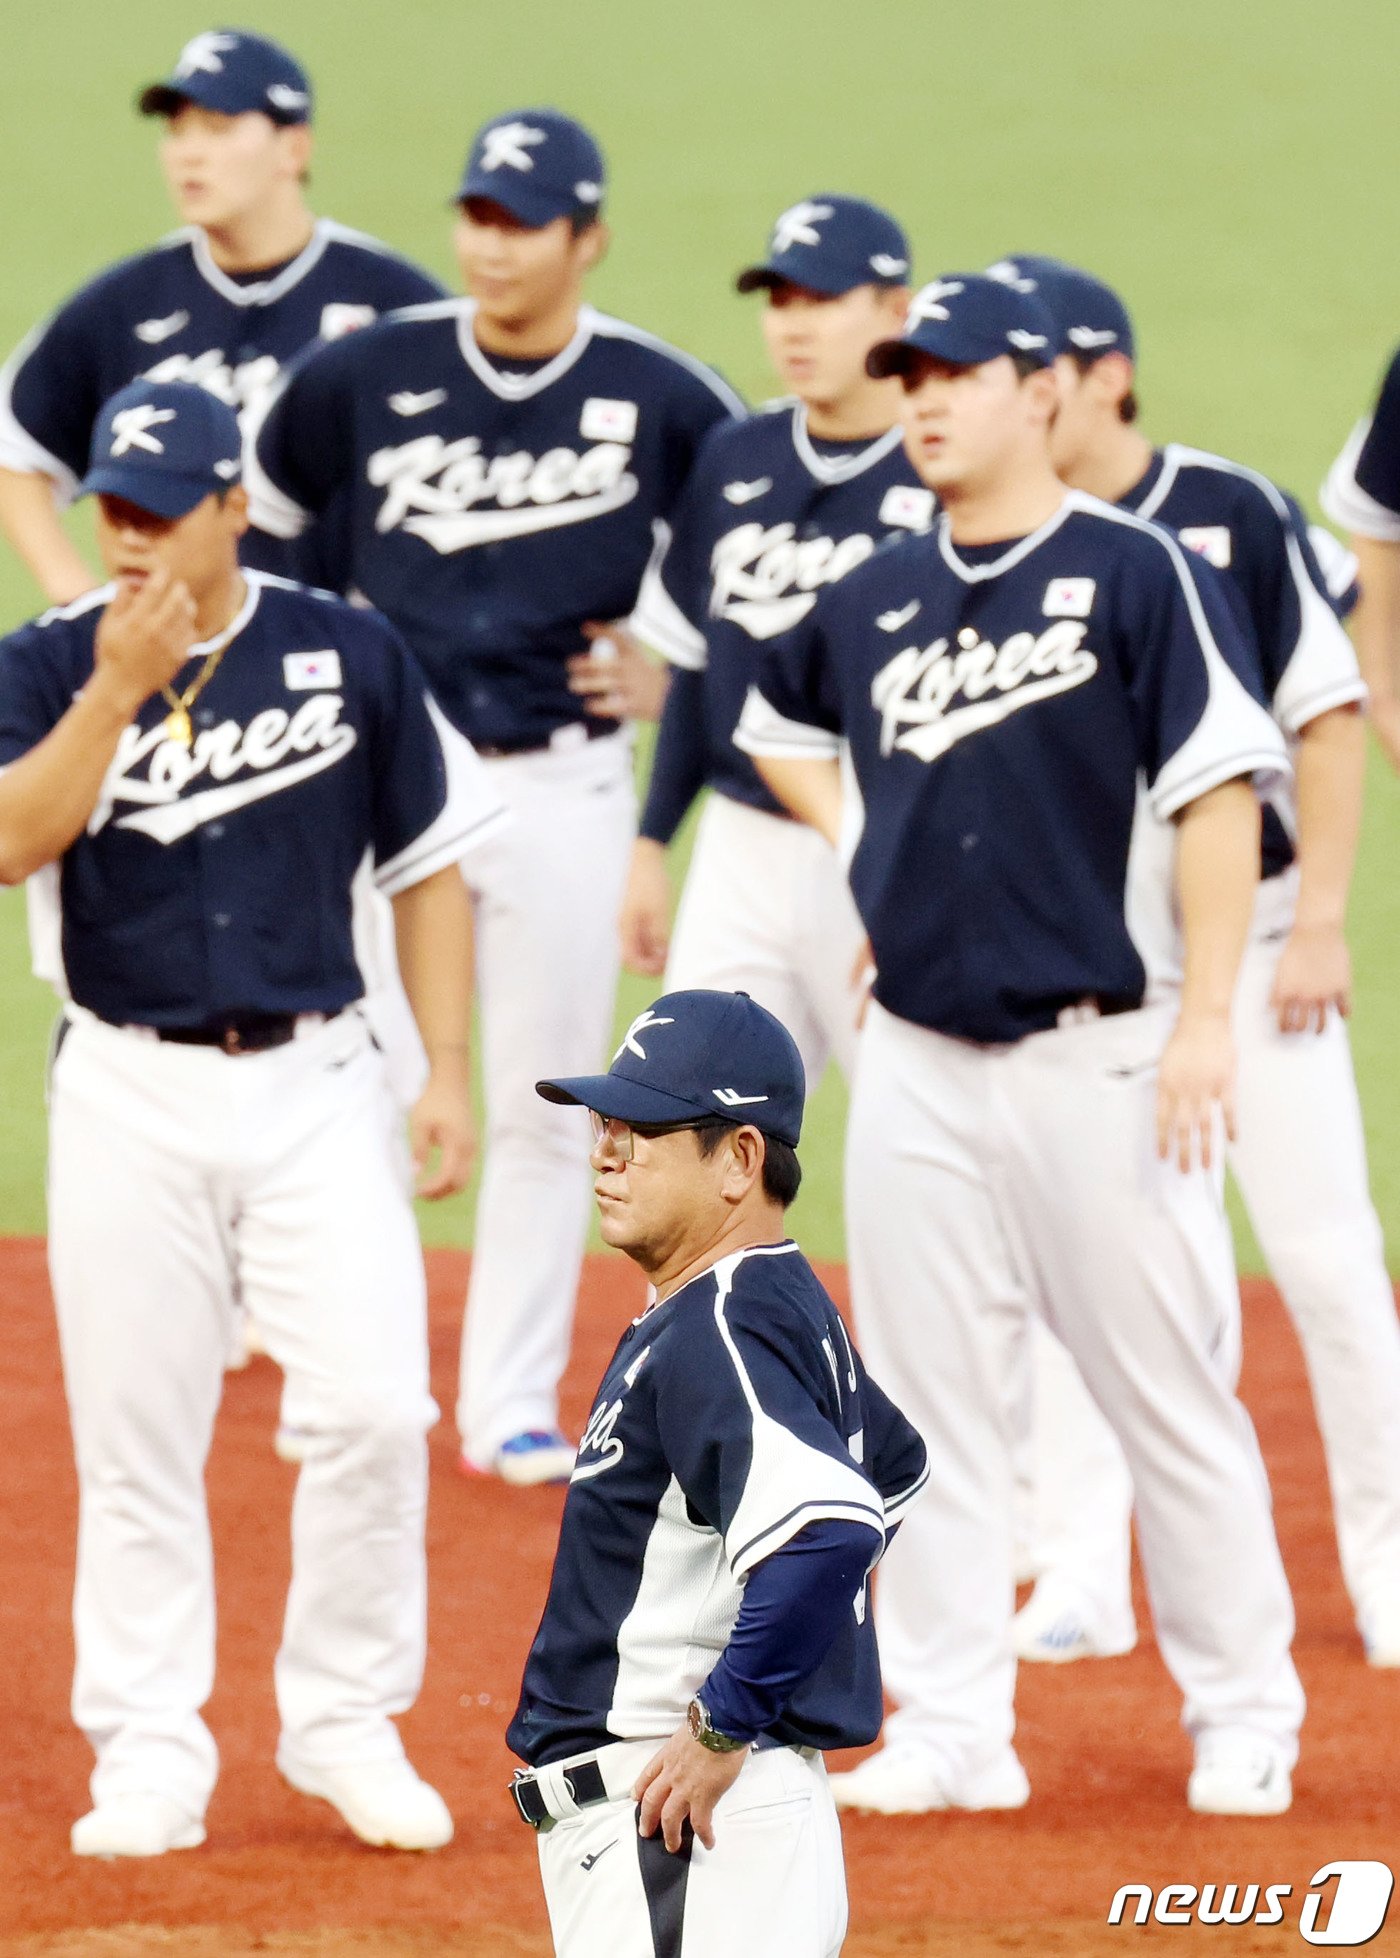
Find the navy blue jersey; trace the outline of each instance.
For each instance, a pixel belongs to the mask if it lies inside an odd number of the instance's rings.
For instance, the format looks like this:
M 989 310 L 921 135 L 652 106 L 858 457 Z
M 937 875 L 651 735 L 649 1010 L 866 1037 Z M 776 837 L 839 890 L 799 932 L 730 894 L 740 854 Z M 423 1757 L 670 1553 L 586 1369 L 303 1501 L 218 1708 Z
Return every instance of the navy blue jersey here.
M 1387 542 L 1400 542 L 1400 350 L 1396 351 L 1384 376 L 1373 414 L 1360 420 L 1324 483 L 1321 500 L 1328 515 L 1355 534 Z
M 1224 573 L 1225 587 L 1235 601 L 1257 662 L 1261 689 L 1284 733 L 1292 738 L 1321 713 L 1364 700 L 1365 690 L 1352 645 L 1340 621 L 1347 600 L 1331 591 L 1308 524 L 1297 502 L 1260 473 L 1212 454 L 1173 444 L 1157 452 L 1147 473 L 1120 501 L 1121 506 L 1172 528 L 1183 543 Z M 1263 868 L 1266 876 L 1279 874 L 1295 857 L 1290 835 L 1297 830 L 1290 797 L 1282 796 L 1264 810 Z
M 670 540 L 647 573 L 632 622 L 635 631 L 679 668 L 704 670 L 703 709 L 706 784 L 737 801 L 772 813 L 784 813 L 733 738 L 746 694 L 758 671 L 758 655 L 809 615 L 821 590 L 864 561 L 887 536 L 929 529 L 936 504 L 905 456 L 900 428 L 866 444 L 812 445 L 801 403 L 781 403 L 741 423 L 724 425 L 711 433 L 672 521 Z
M 832 757 L 845 736 L 866 812 L 851 868 L 851 885 L 878 964 L 875 995 L 891 1013 L 954 1036 L 992 1044 L 1053 1026 L 1062 1010 L 1087 998 L 1122 1009 L 1142 1002 L 1148 976 L 1126 919 L 1128 868 L 1141 778 L 1152 814 L 1165 820 L 1216 785 L 1240 776 L 1287 772 L 1281 734 L 1252 690 L 1254 660 L 1216 573 L 1157 526 L 1073 491 L 1045 526 L 1014 543 L 956 549 L 943 519 L 932 536 L 888 545 L 829 592 L 766 667 L 746 707 L 738 738 L 751 752 Z
M 520 371 L 495 366 L 475 341 L 472 301 L 419 307 L 312 355 L 292 372 L 257 434 L 248 472 L 255 521 L 283 537 L 293 537 L 345 495 L 350 517 L 330 580 L 338 590 L 359 590 L 392 619 L 417 653 L 446 712 L 475 742 L 506 750 L 544 746 L 559 729 L 587 722 L 567 683 L 566 659 L 584 649 L 583 623 L 624 618 L 634 606 L 659 523 L 670 517 L 707 431 L 742 405 L 711 371 L 641 330 L 584 308 L 574 338 L 556 358 Z
M 418 668 L 387 621 L 321 593 L 249 572 L 245 604 L 220 641 L 195 648 L 176 685 L 186 686 L 218 642 L 226 645 L 222 660 L 192 708 L 194 747 L 166 738 L 164 697 L 153 695 L 123 734 L 89 824 L 57 864 L 40 873 L 31 917 L 36 968 L 76 1002 L 111 1022 L 196 1027 L 233 1012 L 336 1012 L 364 991 L 351 942 L 351 882 L 368 852 L 379 887 L 391 897 L 462 857 L 502 815 L 484 766 L 433 705 Z M 92 672 L 96 629 L 115 588 L 108 585 L 0 640 L 0 768 L 12 764 L 52 731 Z
M 23 342 L 0 375 L 0 467 L 46 474 L 69 496 L 86 470 L 93 427 L 103 402 L 136 377 L 195 383 L 208 388 L 241 414 L 255 408 L 275 385 L 282 368 L 313 341 L 341 337 L 388 311 L 441 296 L 441 287 L 428 275 L 365 235 L 322 218 L 304 251 L 266 280 L 235 280 L 215 266 L 203 230 L 184 229 L 151 250 L 119 263 L 87 284 Z M 286 569 L 287 549 L 250 534 L 251 552 L 268 569 Z
M 926 1477 L 925 1449 L 916 1432 L 865 1373 L 833 1305 L 796 1245 L 790 1242 L 728 1255 L 625 1331 L 600 1386 L 571 1479 L 547 1601 L 529 1657 L 508 1744 L 535 1767 L 613 1741 L 671 1734 L 722 1653 L 737 1620 L 749 1572 L 809 1524 L 828 1517 L 869 1524 L 871 1564 Z M 874 1633 L 862 1592 L 829 1654 L 798 1687 L 768 1734 L 782 1744 L 840 1747 L 873 1739 L 882 1722 L 881 1689 Z

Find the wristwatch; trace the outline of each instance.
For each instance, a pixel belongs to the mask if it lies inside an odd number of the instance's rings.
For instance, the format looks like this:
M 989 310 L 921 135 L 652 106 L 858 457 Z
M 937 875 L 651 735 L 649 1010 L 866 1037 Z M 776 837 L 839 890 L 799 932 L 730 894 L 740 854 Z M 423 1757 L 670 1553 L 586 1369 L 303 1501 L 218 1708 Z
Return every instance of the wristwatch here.
M 691 1735 L 700 1745 L 713 1752 L 726 1753 L 741 1750 L 750 1744 L 746 1741 L 723 1733 L 714 1728 L 708 1710 L 698 1696 L 691 1699 L 687 1711 L 688 1724 Z

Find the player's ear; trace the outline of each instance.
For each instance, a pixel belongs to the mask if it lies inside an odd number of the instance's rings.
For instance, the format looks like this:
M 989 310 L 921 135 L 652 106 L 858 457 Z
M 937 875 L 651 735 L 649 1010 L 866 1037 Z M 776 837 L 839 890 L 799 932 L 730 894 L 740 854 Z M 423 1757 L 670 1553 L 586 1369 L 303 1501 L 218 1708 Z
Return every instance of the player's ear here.
M 249 507 L 246 489 L 240 484 L 235 484 L 223 493 L 222 508 L 234 538 L 241 538 L 249 528 Z
M 728 1202 L 741 1203 L 761 1177 L 765 1143 L 758 1129 L 748 1126 L 737 1127 L 726 1139 L 725 1165 L 721 1180 L 721 1193 Z
M 278 132 L 278 144 L 281 157 L 281 174 L 303 184 L 309 179 L 311 156 L 314 138 L 309 124 L 301 123 L 281 127 Z
M 1043 421 L 1047 427 L 1054 421 L 1062 404 L 1061 383 L 1053 366 L 1038 368 L 1025 377 L 1023 384 L 1025 395 L 1037 419 Z
M 1121 352 L 1110 352 L 1095 361 L 1088 378 L 1097 395 L 1117 415 L 1123 402 L 1133 391 L 1135 376 L 1134 364 Z
M 877 302 L 882 318 L 887 320 L 897 329 L 902 331 L 907 317 L 911 296 L 911 289 L 905 286 L 879 288 Z
M 587 273 L 594 269 L 606 255 L 611 243 L 611 232 L 606 223 L 600 218 L 577 235 L 575 243 L 576 262 L 581 273 Z

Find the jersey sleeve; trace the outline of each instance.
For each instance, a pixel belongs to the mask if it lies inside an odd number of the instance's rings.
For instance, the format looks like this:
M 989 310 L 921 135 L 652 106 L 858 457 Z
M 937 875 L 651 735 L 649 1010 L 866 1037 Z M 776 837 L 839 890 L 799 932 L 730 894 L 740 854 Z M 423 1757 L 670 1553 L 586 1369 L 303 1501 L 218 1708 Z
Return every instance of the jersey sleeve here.
M 0 372 L 0 468 L 50 476 L 66 499 L 73 495 L 87 466 L 92 432 L 100 407 L 99 350 L 94 340 L 94 324 L 85 294 L 78 294 L 24 340 Z
M 883 1500 L 887 1532 L 894 1529 L 926 1487 L 929 1472 L 927 1450 L 919 1433 L 872 1378 L 865 1374 L 862 1385 L 862 1399 L 865 1415 L 863 1450 L 866 1471 Z
M 370 764 L 374 789 L 372 840 L 375 883 L 391 898 L 461 859 L 489 837 L 506 819 L 506 812 L 475 749 L 443 716 L 410 652 L 385 621 L 380 623 L 384 641 L 382 685 Z
M 55 656 L 60 648 L 42 623 L 28 625 L 0 640 L 0 770 L 7 768 L 40 743 L 55 727 L 72 704 L 75 688 L 65 662 Z
M 885 1519 L 882 1498 L 853 1460 L 849 1446 L 821 1404 L 813 1371 L 826 1364 L 822 1356 L 801 1353 L 797 1331 L 759 1302 L 741 1303 L 721 1279 L 712 1308 L 699 1305 L 684 1350 L 684 1365 L 671 1364 L 656 1397 L 658 1430 L 667 1460 L 694 1513 L 721 1535 L 729 1568 L 739 1581 L 810 1522 L 826 1518 L 866 1524 L 884 1541 Z
M 1385 542 L 1400 542 L 1400 349 L 1394 355 L 1383 380 L 1372 416 L 1359 421 L 1324 482 L 1320 497 L 1326 514 L 1352 533 Z
M 1284 731 L 1293 735 L 1319 714 L 1364 699 L 1365 690 L 1350 640 L 1342 626 L 1304 516 L 1296 501 L 1261 478 L 1242 487 L 1242 500 L 1232 527 L 1233 573 L 1249 614 L 1265 695 Z
M 707 663 L 707 645 L 704 627 L 709 593 L 709 567 L 698 520 L 698 499 L 694 487 L 683 495 L 671 525 L 659 525 L 656 547 L 644 575 L 630 623 L 632 631 L 676 667 L 701 670 Z
M 706 781 L 707 759 L 704 720 L 704 678 L 702 673 L 684 668 L 672 675 L 663 708 L 639 830 L 639 836 L 668 846 Z
M 826 626 L 836 591 L 823 596 L 805 621 L 763 649 L 757 680 L 749 689 L 734 738 L 736 746 L 750 755 L 792 759 L 834 759 L 841 751 L 842 714 L 833 665 L 827 651 Z
M 1165 821 L 1222 783 L 1245 776 L 1268 788 L 1290 772 L 1281 734 L 1263 702 L 1257 651 L 1249 643 L 1216 570 L 1154 526 L 1154 551 L 1125 574 L 1120 627 L 1130 706 L 1154 815 Z
M 349 348 L 359 335 L 346 340 L 313 346 L 293 361 L 265 403 L 246 418 L 244 450 L 244 478 L 253 526 L 285 541 L 299 537 L 311 522 L 324 515 L 354 470 Z

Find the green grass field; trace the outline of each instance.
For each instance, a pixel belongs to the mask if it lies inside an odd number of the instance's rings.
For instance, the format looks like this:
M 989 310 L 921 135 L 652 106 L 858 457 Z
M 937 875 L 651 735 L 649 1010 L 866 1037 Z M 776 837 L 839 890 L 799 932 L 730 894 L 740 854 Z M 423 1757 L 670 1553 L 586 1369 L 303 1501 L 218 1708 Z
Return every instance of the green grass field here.
M 713 360 L 754 397 L 768 390 L 752 307 L 728 286 L 779 208 L 821 187 L 872 195 L 906 220 L 922 277 L 1021 250 L 1053 251 L 1089 265 L 1119 285 L 1137 313 L 1148 431 L 1219 449 L 1271 472 L 1308 501 L 1400 333 L 1400 282 L 1387 196 L 1400 175 L 1400 124 L 1394 108 L 1400 16 L 1392 0 L 1347 0 L 1323 10 L 1296 0 L 1180 0 L 1168 10 L 1118 0 L 1008 1 L 994 11 L 935 0 L 772 0 L 762 8 L 721 0 L 702 6 L 404 0 L 394 9 L 316 0 L 251 1 L 237 19 L 283 38 L 311 67 L 322 102 L 313 189 L 318 208 L 374 232 L 450 277 L 447 201 L 472 127 L 501 108 L 553 101 L 591 122 L 611 158 L 613 248 L 597 277 L 595 299 Z M 137 85 L 166 72 L 180 43 L 212 20 L 186 5 L 75 0 L 61 9 L 17 8 L 6 31 L 6 172 L 0 192 L 6 275 L 0 290 L 0 340 L 7 346 L 84 276 L 170 227 L 147 126 L 131 112 Z M 1355 1033 L 1379 1205 L 1393 1235 L 1400 1232 L 1400 1002 L 1390 966 L 1400 935 L 1400 787 L 1375 765 L 1352 922 L 1359 982 Z M 0 895 L 0 1232 L 43 1230 L 42 1062 L 51 1003 L 28 976 L 21 894 Z M 827 1082 L 810 1116 L 797 1229 L 814 1253 L 839 1257 L 839 1085 Z M 0 626 L 39 609 L 23 573 L 0 558 Z M 430 1240 L 462 1241 L 469 1218 L 465 1202 L 424 1217 Z M 627 983 L 620 1016 L 644 1004 L 645 987 Z

